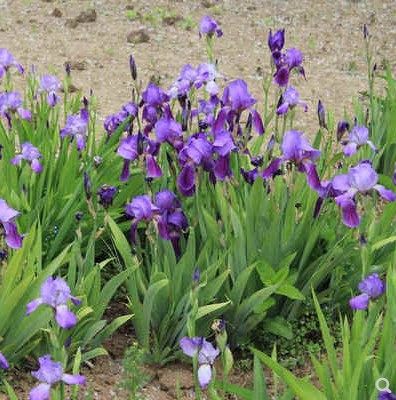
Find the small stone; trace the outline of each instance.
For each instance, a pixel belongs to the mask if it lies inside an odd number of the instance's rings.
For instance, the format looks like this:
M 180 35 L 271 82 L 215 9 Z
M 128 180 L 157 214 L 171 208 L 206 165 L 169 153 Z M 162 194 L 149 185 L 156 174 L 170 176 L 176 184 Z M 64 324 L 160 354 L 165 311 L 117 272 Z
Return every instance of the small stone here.
M 202 0 L 201 2 L 202 6 L 206 8 L 210 8 L 216 5 L 216 1 L 212 0 Z
M 71 83 L 70 85 L 69 83 L 68 92 L 70 93 L 74 93 L 80 91 L 80 89 L 75 86 L 75 85 Z M 65 90 L 62 86 L 61 91 L 63 94 L 65 91 Z
M 163 19 L 163 23 L 167 25 L 174 25 L 179 22 L 183 19 L 181 15 L 171 15 L 169 16 L 165 16 Z
M 87 10 L 82 12 L 76 17 L 76 21 L 79 23 L 90 23 L 95 22 L 97 18 L 97 14 L 95 9 L 89 9 Z
M 65 25 L 67 27 L 74 29 L 78 26 L 79 23 L 78 22 L 76 19 L 72 18 L 73 19 L 67 19 Z
M 127 42 L 130 43 L 137 44 L 142 43 L 146 43 L 150 41 L 150 37 L 146 29 L 144 28 L 140 28 L 140 29 L 132 31 L 127 35 Z
M 63 14 L 62 15 L 62 11 L 58 8 L 55 8 L 52 12 L 51 14 L 52 16 L 57 18 L 61 18 Z

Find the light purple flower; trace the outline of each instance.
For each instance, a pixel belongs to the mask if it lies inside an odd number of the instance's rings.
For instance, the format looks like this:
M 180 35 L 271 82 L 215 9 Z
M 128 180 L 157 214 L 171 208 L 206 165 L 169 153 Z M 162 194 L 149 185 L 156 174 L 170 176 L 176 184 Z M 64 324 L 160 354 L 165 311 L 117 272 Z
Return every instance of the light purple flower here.
M 220 37 L 224 34 L 219 26 L 218 22 L 211 17 L 209 16 L 205 16 L 201 19 L 200 24 L 199 31 L 200 35 L 206 35 L 212 38 L 215 34 L 217 37 Z
M 7 369 L 9 368 L 9 364 L 6 358 L 3 354 L 3 353 L 0 352 L 0 368 L 3 369 Z
M 363 310 L 368 308 L 369 300 L 377 298 L 381 296 L 385 291 L 385 285 L 377 273 L 375 273 L 368 276 L 361 281 L 358 286 L 359 290 L 361 294 L 350 299 L 349 303 L 351 308 L 355 310 Z
M 22 107 L 22 98 L 19 92 L 5 92 L 0 94 L 0 115 L 10 120 L 12 114 L 17 113 L 22 119 L 31 120 L 31 112 L 28 110 Z
M 378 184 L 378 175 L 372 167 L 370 163 L 366 162 L 362 162 L 354 167 L 350 167 L 348 174 L 337 175 L 332 180 L 332 187 L 341 194 L 335 196 L 335 201 L 341 208 L 343 215 L 343 221 L 345 225 L 352 228 L 358 226 L 360 222 L 360 219 L 357 213 L 355 197 L 358 193 L 365 194 L 370 192 L 375 189 L 383 199 L 391 202 L 396 201 L 396 194 L 383 186 Z
M 4 75 L 11 67 L 15 67 L 19 73 L 23 74 L 24 70 L 21 64 L 20 64 L 16 61 L 14 57 L 8 50 L 4 48 L 0 48 L 0 80 Z
M 18 248 L 22 247 L 22 243 L 23 237 L 18 233 L 16 225 L 14 221 L 15 219 L 20 213 L 14 209 L 8 206 L 5 200 L 0 199 L 0 222 L 3 227 L 5 235 L 5 239 L 8 246 L 14 249 L 18 249 Z
M 47 94 L 47 102 L 50 107 L 54 107 L 57 104 L 60 99 L 61 98 L 57 95 L 61 88 L 61 85 L 57 77 L 52 75 L 45 75 L 41 78 L 40 83 L 40 89 L 38 89 L 42 92 L 46 92 Z
M 372 142 L 368 140 L 369 132 L 368 128 L 362 125 L 355 125 L 349 134 L 348 139 L 344 144 L 344 154 L 349 157 L 355 154 L 361 146 L 368 144 L 376 152 L 376 148 Z
M 60 134 L 61 138 L 68 136 L 76 140 L 77 150 L 81 152 L 85 148 L 86 144 L 86 140 L 88 128 L 89 116 L 88 110 L 86 108 L 82 108 L 78 114 L 71 115 L 67 117 L 65 128 L 61 129 Z
M 26 314 L 29 315 L 37 309 L 41 305 L 47 305 L 52 308 L 55 314 L 55 319 L 59 326 L 64 329 L 69 329 L 73 327 L 77 324 L 77 316 L 71 311 L 70 311 L 67 304 L 69 300 L 76 305 L 80 305 L 80 300 L 71 295 L 71 291 L 65 280 L 59 277 L 54 278 L 50 276 L 41 286 L 40 297 L 27 304 L 27 310 Z
M 21 165 L 22 160 L 25 160 L 29 162 L 32 170 L 36 173 L 42 173 L 42 166 L 39 160 L 42 156 L 38 149 L 29 142 L 24 142 L 21 147 L 22 149 L 21 154 L 16 155 L 10 162 L 14 165 Z
M 50 355 L 46 355 L 39 358 L 39 370 L 31 372 L 33 376 L 41 382 L 41 383 L 30 391 L 29 396 L 29 400 L 49 400 L 52 386 L 60 382 L 63 382 L 70 385 L 84 385 L 86 381 L 85 377 L 81 375 L 73 375 L 64 373 L 64 371 L 61 363 L 52 360 Z
M 219 349 L 215 348 L 212 344 L 202 337 L 183 337 L 179 343 L 182 350 L 184 354 L 190 357 L 193 357 L 197 356 L 199 366 L 197 374 L 198 374 L 198 379 L 200 386 L 204 389 L 208 386 L 211 381 L 212 377 L 212 367 L 216 358 L 217 358 L 220 352 Z
M 289 109 L 291 109 L 298 105 L 299 105 L 304 108 L 304 112 L 307 112 L 308 108 L 307 104 L 304 102 L 300 100 L 300 95 L 296 89 L 292 86 L 289 86 L 285 91 L 282 96 L 282 102 L 280 106 L 278 107 L 277 112 L 278 115 L 282 115 L 287 113 Z

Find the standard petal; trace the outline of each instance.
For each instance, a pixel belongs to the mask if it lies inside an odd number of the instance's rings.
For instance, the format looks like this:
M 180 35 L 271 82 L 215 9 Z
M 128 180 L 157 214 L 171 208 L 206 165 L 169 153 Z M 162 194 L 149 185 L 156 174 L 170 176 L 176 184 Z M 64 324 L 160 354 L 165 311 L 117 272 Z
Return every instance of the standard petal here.
M 349 157 L 353 155 L 357 152 L 358 145 L 354 142 L 349 142 L 349 143 L 345 145 L 343 151 L 345 155 Z
M 65 329 L 70 329 L 74 327 L 77 323 L 77 318 L 75 314 L 68 309 L 67 305 L 60 305 L 56 307 L 55 312 L 55 319 L 59 326 Z
M 7 222 L 19 215 L 19 212 L 12 208 L 8 206 L 8 205 L 5 200 L 1 199 L 0 200 L 0 220 L 2 223 Z
M 31 163 L 31 168 L 33 172 L 37 173 L 37 174 L 42 172 L 42 166 L 38 159 L 33 159 Z
M 62 379 L 62 381 L 70 385 L 83 385 L 86 383 L 86 379 L 84 376 L 80 375 L 63 374 Z
M 183 337 L 179 342 L 179 344 L 184 354 L 190 357 L 194 357 L 197 353 L 199 348 L 202 341 L 202 338 L 198 337 L 191 337 L 193 338 L 187 337 Z
M 50 400 L 50 393 L 51 387 L 49 384 L 43 383 L 36 387 L 31 390 L 29 394 L 29 400 Z
M 205 389 L 209 384 L 211 380 L 212 376 L 212 369 L 210 365 L 208 364 L 202 364 L 198 369 L 198 380 L 201 387 L 201 388 Z

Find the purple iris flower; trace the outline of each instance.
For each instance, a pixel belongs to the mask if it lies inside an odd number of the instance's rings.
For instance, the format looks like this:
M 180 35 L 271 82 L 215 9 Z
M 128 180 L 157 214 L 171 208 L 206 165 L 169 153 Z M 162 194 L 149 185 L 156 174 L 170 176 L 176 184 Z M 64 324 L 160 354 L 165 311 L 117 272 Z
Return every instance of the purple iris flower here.
M 82 108 L 79 114 L 69 115 L 66 120 L 66 124 L 64 128 L 60 132 L 61 138 L 68 136 L 76 140 L 77 150 L 81 152 L 85 148 L 86 144 L 86 140 L 88 128 L 89 116 L 88 110 L 86 108 Z
M 167 141 L 171 144 L 179 139 L 182 135 L 182 128 L 181 124 L 177 122 L 172 118 L 166 115 L 157 121 L 154 127 L 156 135 L 157 141 L 161 143 Z
M 117 187 L 105 184 L 100 187 L 100 188 L 97 192 L 97 194 L 99 198 L 99 203 L 106 209 L 113 204 L 113 200 L 118 191 Z
M 319 192 L 319 191 L 323 190 L 314 162 L 320 155 L 320 151 L 312 147 L 307 139 L 304 137 L 303 132 L 292 130 L 285 133 L 281 146 L 282 156 L 274 159 L 262 173 L 262 177 L 265 179 L 275 176 L 281 165 L 285 162 L 291 162 L 295 164 L 300 172 L 302 172 L 306 174 L 307 181 L 310 187 Z
M 271 30 L 269 31 L 268 40 L 268 45 L 270 49 L 271 53 L 273 53 L 277 51 L 281 51 L 283 49 L 285 41 L 285 31 L 284 29 L 276 31 L 273 35 Z
M 285 91 L 282 96 L 282 101 L 280 106 L 278 107 L 277 112 L 278 115 L 282 115 L 287 113 L 289 109 L 291 109 L 298 105 L 299 105 L 304 108 L 304 112 L 307 112 L 308 108 L 307 104 L 304 102 L 300 100 L 300 95 L 296 89 L 292 86 L 289 86 Z
M 179 192 L 185 196 L 192 196 L 195 192 L 196 188 L 195 181 L 195 166 L 190 163 L 186 163 L 183 167 L 180 173 L 177 178 L 177 185 Z
M 200 35 L 206 35 L 210 37 L 212 37 L 215 35 L 220 38 L 223 34 L 223 32 L 219 26 L 218 22 L 211 17 L 209 16 L 205 16 L 201 19 L 200 24 L 199 31 Z
M 375 299 L 381 296 L 385 291 L 385 285 L 377 273 L 375 273 L 370 275 L 365 278 L 359 283 L 358 288 L 361 294 L 350 299 L 349 303 L 352 309 L 357 310 L 362 310 L 367 309 L 370 299 Z
M 3 227 L 4 231 L 5 237 L 6 242 L 9 247 L 15 249 L 22 247 L 23 237 L 18 233 L 16 225 L 14 220 L 20 213 L 14 209 L 8 206 L 5 200 L 0 199 L 0 222 Z
M 214 151 L 220 155 L 220 156 L 224 156 L 228 155 L 233 151 L 237 149 L 237 148 L 234 143 L 234 141 L 231 135 L 228 131 L 224 130 L 214 134 L 214 140 L 212 144 L 213 151 Z
M 7 118 L 10 122 L 12 114 L 17 113 L 23 119 L 27 120 L 31 120 L 31 112 L 28 110 L 22 107 L 22 98 L 19 92 L 5 92 L 0 94 L 0 115 Z
M 6 358 L 3 354 L 3 353 L 0 352 L 0 368 L 3 369 L 7 369 L 9 368 L 9 364 Z
M 368 144 L 376 152 L 376 148 L 372 142 L 368 140 L 369 132 L 368 128 L 362 125 L 355 125 L 352 129 L 348 136 L 348 140 L 344 144 L 344 154 L 349 157 L 355 154 L 362 145 Z
M 86 381 L 85 377 L 81 375 L 73 375 L 64 373 L 64 371 L 61 363 L 52 360 L 50 355 L 46 355 L 39 358 L 39 370 L 31 372 L 33 376 L 41 382 L 41 383 L 30 391 L 29 396 L 29 400 L 49 400 L 52 386 L 60 382 L 63 382 L 70 385 L 84 385 Z
M 339 142 L 347 131 L 349 130 L 349 123 L 346 121 L 342 120 L 338 122 L 337 129 L 337 141 Z
M 47 94 L 47 102 L 50 107 L 54 107 L 58 102 L 61 98 L 57 95 L 61 88 L 61 85 L 59 81 L 56 76 L 50 75 L 45 75 L 41 78 L 40 85 L 40 91 L 42 92 L 46 92 Z
M 199 366 L 197 374 L 198 374 L 198 380 L 200 385 L 204 390 L 208 386 L 211 381 L 212 377 L 212 367 L 216 358 L 217 358 L 220 352 L 219 349 L 215 348 L 212 344 L 202 337 L 183 337 L 179 343 L 182 350 L 184 354 L 192 358 L 197 356 Z
M 121 109 L 118 113 L 112 114 L 106 117 L 104 123 L 104 127 L 109 137 L 117 130 L 119 126 L 123 124 L 127 118 L 131 117 L 133 118 L 137 117 L 138 113 L 138 106 L 133 102 L 129 102 L 124 104 Z M 126 130 L 130 129 L 130 124 L 126 124 L 125 129 Z
M 24 73 L 24 69 L 21 64 L 20 64 L 16 61 L 14 57 L 8 50 L 4 48 L 0 48 L 0 80 L 4 75 L 11 67 L 15 67 L 19 73 L 23 74 Z
M 154 84 L 150 83 L 142 94 L 142 97 L 144 104 L 155 107 L 160 107 L 166 102 L 169 100 L 169 96 L 160 88 Z
M 24 142 L 21 147 L 22 149 L 21 154 L 16 155 L 10 162 L 14 165 L 21 165 L 22 160 L 25 160 L 29 162 L 33 172 L 38 173 L 42 172 L 42 166 L 39 160 L 42 156 L 38 149 L 29 142 Z
M 148 221 L 152 220 L 154 216 L 154 212 L 158 211 L 158 207 L 155 206 L 148 195 L 142 195 L 134 197 L 132 201 L 125 206 L 125 213 L 133 219 L 130 231 L 131 241 L 136 244 L 136 234 L 138 223 L 141 221 Z
M 246 82 L 240 79 L 230 82 L 224 90 L 222 101 L 224 105 L 228 105 L 234 112 L 240 113 L 245 110 L 250 108 L 256 103 L 256 99 L 253 98 L 248 89 Z
M 51 307 L 55 314 L 55 319 L 59 326 L 64 329 L 69 329 L 73 327 L 77 324 L 77 316 L 71 311 L 70 311 L 67 304 L 69 300 L 74 304 L 78 305 L 81 303 L 79 299 L 71 295 L 71 291 L 65 280 L 59 277 L 54 278 L 50 276 L 42 285 L 40 291 L 40 297 L 27 304 L 27 309 L 26 314 L 29 315 L 37 309 L 41 305 L 47 305 Z
M 182 164 L 184 164 L 190 159 L 195 165 L 199 165 L 212 156 L 212 145 L 207 139 L 205 135 L 199 135 L 196 137 L 190 137 L 188 141 L 179 154 L 179 159 Z
M 343 221 L 346 226 L 353 228 L 360 224 L 360 218 L 357 212 L 357 207 L 355 198 L 358 193 L 365 194 L 370 192 L 375 189 L 383 199 L 391 202 L 396 201 L 396 194 L 383 186 L 378 184 L 378 175 L 369 162 L 361 162 L 361 163 L 349 169 L 348 174 L 344 174 L 335 176 L 332 181 L 332 187 L 341 194 L 335 197 L 336 204 L 341 208 L 343 216 Z

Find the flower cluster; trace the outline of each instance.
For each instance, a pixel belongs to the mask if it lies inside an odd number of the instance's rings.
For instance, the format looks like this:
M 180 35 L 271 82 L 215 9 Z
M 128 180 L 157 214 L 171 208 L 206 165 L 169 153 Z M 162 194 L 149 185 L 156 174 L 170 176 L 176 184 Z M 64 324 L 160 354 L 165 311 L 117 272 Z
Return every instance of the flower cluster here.
M 68 136 L 76 140 L 77 150 L 81 152 L 86 146 L 86 139 L 87 135 L 89 118 L 89 114 L 88 109 L 85 107 L 81 109 L 79 114 L 71 115 L 67 116 L 65 127 L 61 129 L 60 134 L 62 139 Z
M 350 299 L 349 303 L 351 308 L 355 310 L 362 310 L 367 309 L 370 299 L 375 299 L 381 296 L 385 291 L 385 284 L 380 278 L 378 274 L 375 273 L 368 276 L 359 283 L 358 288 L 361 294 Z
M 272 35 L 272 31 L 269 32 L 268 41 L 268 45 L 272 54 L 272 59 L 276 68 L 276 71 L 274 75 L 274 81 L 281 87 L 286 87 L 288 84 L 291 71 L 295 70 L 305 77 L 305 73 L 302 65 L 303 59 L 303 55 L 300 50 L 293 48 L 287 49 L 286 51 L 282 52 L 285 42 L 285 30 L 279 30 Z
M 181 208 L 181 204 L 174 193 L 168 190 L 163 190 L 156 194 L 153 203 L 148 195 L 143 195 L 135 197 L 131 202 L 126 205 L 125 210 L 126 214 L 132 219 L 131 232 L 131 238 L 132 242 L 136 243 L 136 232 L 139 222 L 143 221 L 147 222 L 152 221 L 156 224 L 159 234 L 163 239 L 171 241 L 176 251 L 178 251 L 179 240 L 183 231 L 188 227 L 187 219 Z
M 199 367 L 197 373 L 199 383 L 202 388 L 206 388 L 212 380 L 212 366 L 215 360 L 218 356 L 220 354 L 220 350 L 216 348 L 209 342 L 205 338 L 201 337 L 183 337 L 179 343 L 182 350 L 184 354 L 192 358 L 197 356 L 198 360 Z

